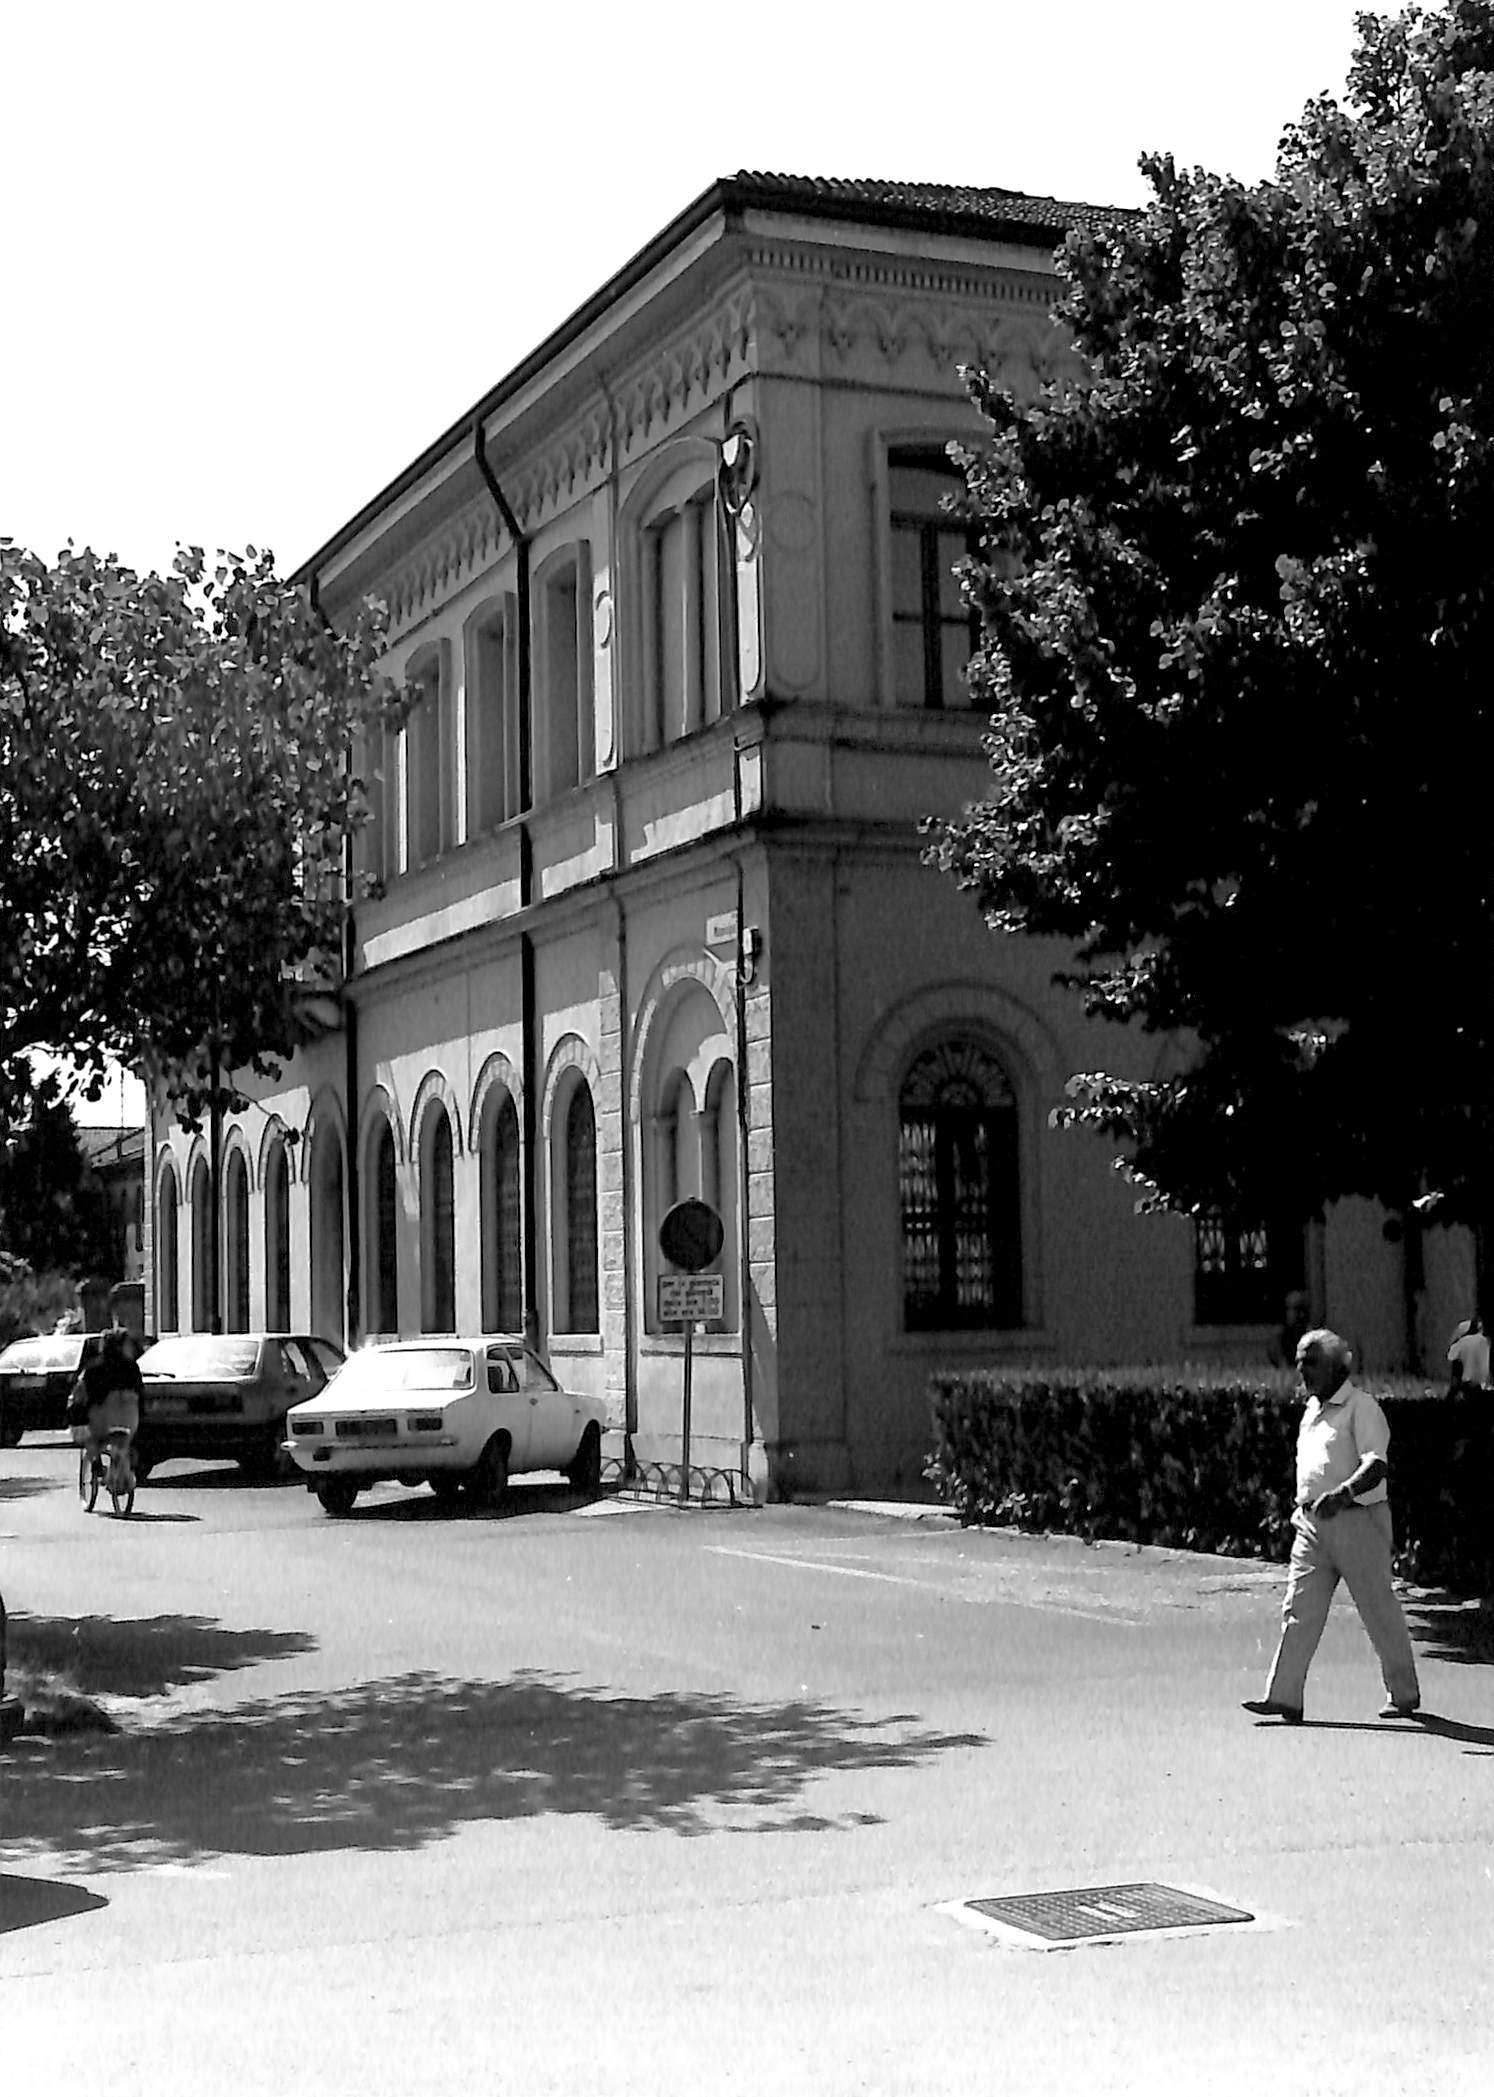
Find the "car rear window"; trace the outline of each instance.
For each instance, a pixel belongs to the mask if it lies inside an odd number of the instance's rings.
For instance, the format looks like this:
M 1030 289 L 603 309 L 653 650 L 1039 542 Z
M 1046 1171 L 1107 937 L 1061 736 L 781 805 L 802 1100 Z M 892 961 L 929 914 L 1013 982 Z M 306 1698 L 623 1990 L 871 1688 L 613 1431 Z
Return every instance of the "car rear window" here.
M 231 1380 L 252 1376 L 258 1367 L 259 1340 L 245 1337 L 196 1334 L 161 1338 L 141 1356 L 139 1365 L 142 1376 L 167 1376 L 179 1380 L 210 1381 Z
M 82 1358 L 84 1343 L 82 1335 L 42 1335 L 16 1340 L 0 1354 L 0 1372 L 38 1373 L 57 1372 L 76 1373 Z
M 350 1357 L 336 1377 L 335 1392 L 338 1396 L 362 1396 L 382 1392 L 427 1391 L 451 1392 L 472 1389 L 474 1380 L 471 1350 L 446 1346 L 414 1349 L 371 1348 Z

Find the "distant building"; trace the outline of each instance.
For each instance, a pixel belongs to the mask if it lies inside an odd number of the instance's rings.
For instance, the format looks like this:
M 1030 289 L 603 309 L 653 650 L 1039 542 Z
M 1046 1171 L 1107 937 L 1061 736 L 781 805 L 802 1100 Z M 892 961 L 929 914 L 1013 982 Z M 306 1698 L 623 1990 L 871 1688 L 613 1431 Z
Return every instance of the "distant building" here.
M 1051 984 L 1058 949 L 992 937 L 969 901 L 920 861 L 919 818 L 981 796 L 989 777 L 962 672 L 975 636 L 951 571 L 966 535 L 943 501 L 963 485 L 946 445 L 982 433 L 956 367 L 981 363 L 1027 397 L 1072 364 L 1051 317 L 1055 244 L 1105 213 L 1009 191 L 743 175 L 715 184 L 320 550 L 303 573 L 332 621 L 368 592 L 392 606 L 390 661 L 422 694 L 406 726 L 370 756 L 382 789 L 363 853 L 385 893 L 355 908 L 352 970 L 327 1032 L 227 1130 L 222 1164 L 221 1321 L 363 1335 L 530 1326 L 562 1380 L 601 1393 L 640 1457 L 678 1454 L 682 1337 L 657 1316 L 660 1219 L 684 1195 L 703 1197 L 723 1219 L 723 1314 L 694 1342 L 694 1455 L 783 1490 L 911 1487 L 921 1475 L 930 1371 L 954 1363 L 1267 1356 L 1295 1288 L 1383 1367 L 1409 1358 L 1413 1298 L 1441 1330 L 1456 1316 L 1454 1284 L 1411 1271 L 1419 1251 L 1366 1203 L 1343 1203 L 1324 1228 L 1264 1219 L 1137 1219 L 1104 1143 L 1048 1127 L 1075 1069 L 1156 1070 L 1157 1044 L 1096 1025 Z M 158 1118 L 150 1157 L 151 1327 L 207 1324 L 214 1225 L 205 1142 Z
M 104 1192 L 115 1264 L 112 1281 L 140 1281 L 145 1273 L 145 1166 L 146 1132 L 142 1126 L 119 1128 L 80 1126 L 77 1131 L 78 1143 L 92 1178 Z

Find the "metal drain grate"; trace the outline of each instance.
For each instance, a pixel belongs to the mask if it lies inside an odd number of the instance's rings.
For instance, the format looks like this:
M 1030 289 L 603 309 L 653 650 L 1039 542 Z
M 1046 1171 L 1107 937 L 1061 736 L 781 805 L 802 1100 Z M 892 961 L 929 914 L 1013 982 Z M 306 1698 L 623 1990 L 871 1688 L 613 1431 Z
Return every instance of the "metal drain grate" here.
M 965 1902 L 966 1907 L 987 1920 L 1049 1944 L 1071 1943 L 1142 1932 L 1176 1930 L 1255 1921 L 1253 1913 L 1152 1881 L 1100 1887 L 1054 1891 Z

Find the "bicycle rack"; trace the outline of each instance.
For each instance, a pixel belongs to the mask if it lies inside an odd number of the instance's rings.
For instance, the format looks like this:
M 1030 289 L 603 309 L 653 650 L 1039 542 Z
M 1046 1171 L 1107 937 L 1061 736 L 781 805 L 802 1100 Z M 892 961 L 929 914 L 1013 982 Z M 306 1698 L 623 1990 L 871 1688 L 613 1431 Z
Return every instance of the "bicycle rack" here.
M 717 1467 L 693 1465 L 684 1474 L 680 1463 L 632 1461 L 631 1468 L 625 1458 L 609 1458 L 603 1466 L 604 1483 L 620 1496 L 702 1506 L 745 1507 L 756 1505 L 752 1494 L 745 1490 L 739 1473 Z

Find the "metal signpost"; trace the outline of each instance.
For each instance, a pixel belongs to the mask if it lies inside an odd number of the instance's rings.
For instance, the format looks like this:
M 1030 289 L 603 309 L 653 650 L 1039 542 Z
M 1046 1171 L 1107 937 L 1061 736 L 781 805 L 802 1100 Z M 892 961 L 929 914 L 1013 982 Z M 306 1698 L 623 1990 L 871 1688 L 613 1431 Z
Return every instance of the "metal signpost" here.
M 684 1350 L 680 1505 L 689 1501 L 693 1333 L 695 1322 L 722 1318 L 724 1310 L 724 1279 L 720 1274 L 708 1275 L 700 1272 L 719 1256 L 725 1234 L 720 1216 L 708 1204 L 691 1198 L 677 1204 L 664 1216 L 659 1233 L 660 1249 L 674 1267 L 685 1271 L 658 1276 L 658 1314 L 661 1325 L 682 1324 L 684 1333 Z

